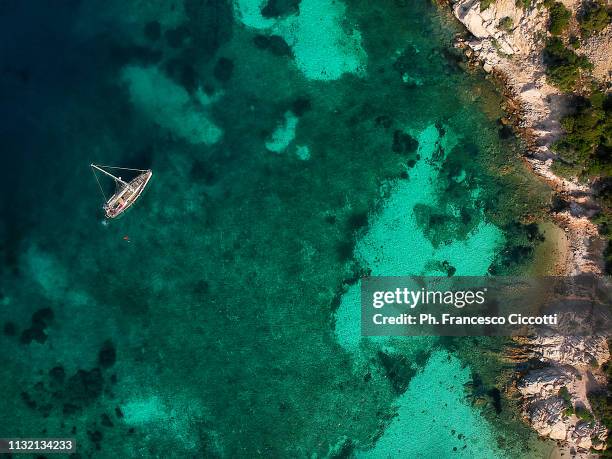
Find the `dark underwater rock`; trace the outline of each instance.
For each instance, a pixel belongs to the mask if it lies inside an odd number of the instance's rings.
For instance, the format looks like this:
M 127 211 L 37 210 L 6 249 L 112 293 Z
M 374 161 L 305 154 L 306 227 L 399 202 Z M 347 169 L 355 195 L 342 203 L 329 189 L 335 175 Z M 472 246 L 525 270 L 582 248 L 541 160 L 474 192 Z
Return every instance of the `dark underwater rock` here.
M 512 138 L 514 136 L 514 132 L 511 126 L 507 125 L 504 125 L 499 128 L 498 134 L 500 139 L 505 140 Z
M 348 438 L 342 440 L 338 444 L 334 446 L 328 457 L 331 459 L 348 459 L 354 456 L 354 452 L 356 447 L 355 443 Z
M 423 368 L 426 364 L 428 360 L 430 355 L 428 352 L 424 351 L 421 350 L 416 353 L 413 360 L 417 367 L 419 368 Z
M 79 406 L 76 405 L 71 403 L 65 403 L 62 408 L 62 412 L 64 415 L 69 416 L 76 413 L 80 410 Z
M 71 400 L 78 404 L 88 404 L 97 398 L 102 394 L 104 381 L 100 368 L 95 368 L 89 371 L 79 369 L 77 373 L 69 378 L 66 385 L 66 395 L 71 398 Z
M 378 351 L 377 355 L 382 366 L 385 371 L 387 378 L 389 379 L 394 390 L 398 395 L 403 393 L 407 388 L 410 381 L 416 373 L 405 356 L 390 354 L 382 351 Z
M 101 425 L 102 425 L 106 427 L 114 427 L 114 425 L 110 418 L 108 414 L 104 413 L 101 416 Z
M 449 262 L 445 260 L 445 261 L 442 262 L 442 266 L 443 268 L 446 272 L 448 277 L 452 277 L 455 273 L 456 272 L 456 268 L 451 265 L 450 264 Z
M 210 290 L 210 285 L 208 281 L 204 280 L 198 280 L 195 284 L 193 288 L 193 293 L 198 296 L 202 296 L 208 294 Z
M 311 100 L 306 97 L 299 97 L 293 101 L 291 110 L 296 116 L 300 117 L 304 115 L 308 111 L 312 108 Z
M 220 57 L 214 67 L 213 74 L 218 81 L 225 82 L 229 81 L 231 79 L 234 69 L 234 61 L 228 58 Z
M 116 350 L 111 340 L 107 340 L 103 344 L 98 356 L 98 361 L 101 367 L 108 368 L 115 364 L 116 360 Z
M 464 52 L 459 52 L 454 48 L 451 49 L 443 48 L 441 50 L 441 54 L 445 60 L 446 67 L 449 71 L 454 73 L 463 71 L 467 62 L 467 59 Z
M 45 330 L 53 319 L 54 315 L 52 309 L 47 307 L 48 308 L 42 308 L 38 310 L 32 315 L 30 328 L 23 331 L 20 338 L 21 344 L 28 344 L 34 341 L 36 341 L 42 344 L 46 341 L 47 337 Z
M 290 47 L 287 43 L 281 36 L 275 35 L 256 35 L 253 40 L 253 42 L 257 48 L 268 51 L 277 56 L 287 56 L 289 57 L 293 55 L 292 51 Z
M 402 53 L 398 57 L 393 64 L 393 68 L 404 80 L 404 85 L 410 87 L 421 86 L 423 80 L 428 80 L 432 77 L 431 73 L 431 69 L 424 61 L 420 53 L 419 49 L 412 45 L 408 45 Z
M 469 396 L 474 404 L 485 406 L 487 405 L 492 406 L 497 414 L 501 413 L 502 409 L 501 391 L 495 387 L 487 386 L 483 381 L 479 374 L 475 373 L 472 378 L 472 381 L 466 384 L 465 386 L 468 391 Z
M 503 249 L 497 255 L 493 263 L 489 268 L 489 273 L 496 275 L 507 274 L 528 262 L 533 258 L 535 247 L 545 239 L 543 234 L 540 233 L 538 225 L 534 223 L 524 224 L 516 221 L 504 226 L 504 231 L 507 235 L 507 239 Z
M 400 130 L 395 130 L 393 134 L 392 151 L 400 154 L 407 153 L 411 153 L 417 150 L 419 144 L 417 139 L 408 134 L 407 134 Z
M 43 418 L 45 418 L 49 417 L 54 406 L 50 403 L 46 403 L 41 405 L 40 405 L 38 410 L 41 414 Z
M 3 333 L 7 336 L 11 337 L 16 336 L 17 332 L 17 327 L 15 323 L 10 321 L 6 321 L 3 328 Z
M 138 63 L 144 65 L 149 65 L 154 64 L 160 61 L 162 57 L 161 51 L 155 50 L 145 46 L 131 45 L 116 44 L 110 47 L 110 56 L 115 66 L 120 67 L 128 63 Z
M 145 37 L 151 41 L 158 41 L 161 36 L 161 26 L 159 21 L 151 21 L 144 25 L 144 33 Z
M 66 373 L 62 366 L 58 365 L 48 371 L 48 383 L 39 380 L 29 392 L 23 392 L 21 396 L 25 404 L 33 409 L 37 409 L 43 417 L 49 416 L 54 409 L 59 410 L 67 417 L 80 411 L 86 405 L 90 403 L 102 394 L 104 384 L 104 380 L 100 369 L 96 368 L 90 371 L 79 370 L 66 381 Z
M 187 39 L 190 35 L 189 29 L 184 25 L 180 25 L 173 29 L 167 30 L 165 33 L 165 37 L 168 45 L 174 48 L 180 48 L 185 44 Z
M 31 398 L 31 396 L 26 392 L 24 391 L 20 393 L 20 395 L 25 404 L 31 409 L 36 409 L 37 405 L 36 401 Z
M 259 34 L 253 37 L 253 43 L 257 48 L 262 49 L 267 49 L 269 46 L 270 40 L 269 36 L 261 34 Z
M 100 443 L 101 443 L 103 439 L 103 434 L 99 431 L 97 430 L 93 431 L 89 431 L 88 429 L 87 434 L 91 442 L 95 445 L 96 449 L 101 449 Z
M 497 414 L 501 413 L 502 409 L 501 402 L 501 394 L 498 388 L 493 388 L 488 391 L 487 390 L 487 395 L 490 397 L 494 408 Z
M 332 225 L 336 224 L 337 220 L 337 217 L 334 215 L 326 215 L 324 219 L 326 223 Z
M 337 288 L 335 293 L 330 303 L 330 310 L 335 312 L 339 307 L 341 305 L 342 297 L 346 292 L 346 288 L 343 286 L 341 286 Z
M 354 240 L 349 240 L 347 241 L 340 241 L 337 246 L 336 249 L 339 261 L 343 262 L 347 261 L 352 258 L 353 254 L 354 246 Z
M 183 59 L 176 58 L 174 59 L 170 59 L 165 66 L 166 72 L 170 78 L 185 88 L 188 92 L 192 93 L 199 87 L 199 80 L 198 75 L 194 67 Z
M 52 384 L 57 385 L 61 384 L 64 382 L 65 378 L 65 371 L 63 367 L 61 366 L 57 366 L 49 370 L 49 377 Z
M 380 115 L 375 118 L 375 125 L 378 127 L 382 127 L 386 129 L 390 128 L 393 124 L 393 120 L 390 116 L 386 115 Z
M 36 311 L 32 316 L 32 325 L 43 326 L 41 327 L 46 327 L 48 323 L 52 321 L 54 317 L 54 314 L 52 309 L 48 307 L 42 308 Z
M 187 24 L 191 32 L 192 39 L 191 44 L 195 58 L 200 60 L 203 58 L 207 60 L 215 56 L 221 45 L 230 40 L 234 25 L 234 18 L 232 8 L 232 2 L 209 0 L 183 0 L 184 8 L 186 15 L 189 19 Z
M 368 215 L 367 211 L 356 211 L 349 215 L 347 222 L 350 231 L 357 231 L 368 225 Z
M 263 17 L 270 18 L 277 18 L 291 15 L 299 12 L 299 8 L 300 0 L 268 0 L 265 6 L 261 9 L 261 13 Z
M 195 160 L 192 164 L 190 172 L 190 176 L 192 180 L 200 182 L 200 181 L 207 185 L 214 185 L 218 180 L 218 174 L 216 173 L 213 165 L 199 160 Z

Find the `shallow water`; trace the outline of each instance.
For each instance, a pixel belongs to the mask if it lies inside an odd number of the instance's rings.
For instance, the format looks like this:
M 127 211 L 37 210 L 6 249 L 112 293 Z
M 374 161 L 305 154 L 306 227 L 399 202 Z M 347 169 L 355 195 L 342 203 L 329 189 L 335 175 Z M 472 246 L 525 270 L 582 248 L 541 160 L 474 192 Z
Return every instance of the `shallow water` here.
M 4 395 L 0 404 L 0 434 L 7 436 L 75 436 L 81 457 L 348 457 L 537 457 L 541 447 L 518 417 L 514 402 L 498 397 L 510 368 L 499 359 L 503 342 L 427 338 L 366 340 L 359 337 L 358 278 L 365 273 L 384 275 L 480 275 L 528 269 L 539 239 L 533 226 L 521 225 L 547 201 L 547 191 L 530 177 L 517 158 L 518 144 L 500 128 L 500 101 L 490 81 L 465 71 L 461 57 L 451 47 L 454 26 L 426 1 L 256 1 L 112 2 L 101 11 L 96 3 L 84 0 L 50 6 L 5 2 L 0 11 L 3 49 L 2 94 L 3 141 L 0 305 L 1 345 L 6 354 L 0 373 Z M 145 194 L 124 217 L 102 225 L 99 190 L 87 167 L 91 162 L 153 169 L 154 176 Z

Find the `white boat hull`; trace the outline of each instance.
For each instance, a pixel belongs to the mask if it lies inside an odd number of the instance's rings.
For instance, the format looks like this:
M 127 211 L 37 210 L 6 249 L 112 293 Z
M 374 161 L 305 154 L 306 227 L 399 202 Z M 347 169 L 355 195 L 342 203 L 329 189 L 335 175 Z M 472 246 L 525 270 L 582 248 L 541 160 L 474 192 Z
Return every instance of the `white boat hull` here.
M 107 218 L 116 218 L 132 206 L 142 193 L 147 185 L 152 176 L 152 170 L 147 170 L 136 177 L 125 186 L 124 186 L 119 190 L 107 201 L 103 207 Z

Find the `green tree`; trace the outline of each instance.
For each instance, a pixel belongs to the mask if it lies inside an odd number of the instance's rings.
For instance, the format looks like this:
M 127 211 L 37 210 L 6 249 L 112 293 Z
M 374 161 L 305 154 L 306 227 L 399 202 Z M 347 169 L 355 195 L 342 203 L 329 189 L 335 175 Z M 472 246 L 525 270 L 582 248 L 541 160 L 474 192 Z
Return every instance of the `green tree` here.
M 549 25 L 549 31 L 554 35 L 559 35 L 564 32 L 567 28 L 572 15 L 570 11 L 563 4 L 559 2 L 554 2 L 549 9 L 550 16 Z
M 546 72 L 549 82 L 566 92 L 572 91 L 580 75 L 582 70 L 592 69 L 592 65 L 587 58 L 583 56 L 579 56 L 573 51 L 565 47 L 562 41 L 557 36 L 549 39 L 544 50 L 544 59 L 547 67 Z
M 555 165 L 555 169 L 562 174 L 576 174 L 589 177 L 600 176 L 607 177 L 612 175 L 612 96 L 597 92 L 588 99 L 579 99 L 576 105 L 576 112 L 562 118 L 561 123 L 565 131 L 565 136 L 552 147 L 560 154 L 561 160 Z
M 596 1 L 586 5 L 585 9 L 582 15 L 578 18 L 583 36 L 588 37 L 602 30 L 610 23 L 611 19 L 610 9 L 601 1 Z
M 514 23 L 512 18 L 508 16 L 506 16 L 500 20 L 498 26 L 501 30 L 510 31 L 514 28 Z
M 482 11 L 486 10 L 489 6 L 495 2 L 495 0 L 481 0 L 480 3 L 480 11 Z

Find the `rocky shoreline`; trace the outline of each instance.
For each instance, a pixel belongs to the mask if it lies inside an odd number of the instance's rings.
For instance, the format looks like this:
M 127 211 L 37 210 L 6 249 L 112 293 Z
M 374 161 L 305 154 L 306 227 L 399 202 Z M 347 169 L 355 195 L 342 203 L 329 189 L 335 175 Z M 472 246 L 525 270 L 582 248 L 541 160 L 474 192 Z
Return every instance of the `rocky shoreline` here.
M 473 64 L 480 65 L 504 84 L 511 120 L 529 147 L 524 159 L 532 171 L 549 184 L 556 193 L 556 199 L 550 213 L 553 221 L 565 231 L 569 247 L 556 275 L 571 275 L 589 272 L 599 274 L 603 272 L 602 252 L 604 244 L 595 224 L 588 219 L 598 211 L 589 186 L 557 176 L 550 168 L 555 155 L 550 146 L 563 134 L 559 119 L 569 111 L 570 98 L 546 81 L 542 52 L 547 31 L 548 13 L 539 0 L 529 7 L 519 6 L 515 0 L 497 0 L 481 11 L 481 0 L 452 0 L 448 3 L 454 15 L 469 31 L 470 38 L 457 38 L 455 46 L 462 49 Z M 605 388 L 606 376 L 601 368 L 610 358 L 607 340 L 601 337 L 568 337 L 558 336 L 518 339 L 520 351 L 513 358 L 538 362 L 520 376 L 515 387 L 521 396 L 524 417 L 540 435 L 557 441 L 573 455 L 587 457 L 590 450 L 605 449 L 607 430 L 598 420 L 588 421 L 567 410 L 568 405 L 593 411 L 586 393 Z M 582 48 L 595 65 L 592 75 L 605 85 L 610 85 L 610 70 L 612 26 L 608 25 L 600 37 L 591 38 Z M 563 0 L 564 5 L 575 14 L 581 3 L 576 0 Z

